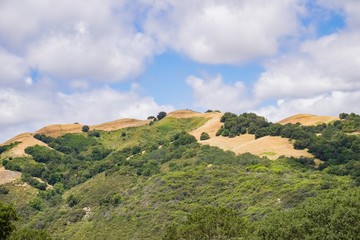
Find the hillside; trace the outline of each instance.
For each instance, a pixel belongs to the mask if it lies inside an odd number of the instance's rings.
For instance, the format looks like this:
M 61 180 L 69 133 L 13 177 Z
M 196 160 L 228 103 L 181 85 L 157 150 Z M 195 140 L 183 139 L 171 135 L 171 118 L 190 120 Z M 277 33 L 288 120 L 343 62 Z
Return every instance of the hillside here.
M 319 116 L 307 114 L 299 114 L 292 116 L 279 121 L 276 123 L 283 124 L 283 125 L 289 123 L 294 124 L 299 123 L 305 126 L 317 125 L 323 123 L 329 123 L 333 121 L 339 120 L 339 118 L 338 117 L 328 116 Z
M 348 134 L 359 130 L 360 116 L 354 114 L 342 115 L 341 120 L 319 125 L 276 124 L 267 122 L 265 118 L 249 113 L 239 114 L 211 112 L 200 113 L 189 110 L 180 110 L 168 114 L 161 121 L 124 119 L 90 127 L 90 132 L 82 132 L 82 125 L 52 125 L 35 132 L 20 135 L 0 146 L 1 161 L 6 170 L 0 169 L 1 186 L 0 191 L 0 201 L 6 204 L 14 203 L 21 220 L 16 222 L 17 230 L 14 234 L 20 235 L 30 231 L 34 234 L 50 234 L 53 239 L 201 239 L 207 234 L 215 234 L 211 239 L 257 239 L 308 239 L 316 233 L 319 240 L 331 235 L 336 239 L 352 239 L 360 233 L 359 227 L 349 228 L 349 222 L 360 222 L 360 216 L 348 206 L 360 207 L 360 183 L 358 163 L 360 159 L 360 136 Z M 220 226 L 231 226 L 232 231 L 210 224 L 220 224 L 219 220 L 226 222 Z M 203 132 L 209 133 L 209 140 L 199 140 Z M 315 168 L 314 157 L 323 162 Z M 337 217 L 341 214 L 352 213 L 348 218 Z M 319 220 L 316 216 L 326 216 Z
M 224 124 L 219 121 L 223 114 L 217 112 L 205 113 L 201 113 L 189 110 L 178 110 L 167 114 L 167 117 L 175 118 L 179 119 L 183 118 L 198 117 L 209 119 L 203 126 L 201 126 L 190 133 L 199 140 L 202 132 L 206 132 L 210 135 L 211 139 L 200 143 L 219 147 L 225 150 L 231 150 L 238 154 L 248 152 L 258 155 L 262 155 L 264 153 L 273 153 L 267 156 L 271 159 L 275 159 L 282 155 L 290 157 L 292 156 L 297 157 L 302 156 L 311 157 L 311 154 L 307 153 L 306 151 L 293 149 L 292 144 L 283 139 L 275 138 L 265 138 L 260 141 L 254 139 L 254 136 L 237 137 L 230 140 L 226 138 L 215 136 L 217 131 Z M 32 137 L 36 134 L 43 134 L 52 137 L 58 137 L 67 133 L 81 133 L 84 125 L 80 124 L 53 124 L 40 129 L 33 133 L 25 133 L 17 136 L 2 144 L 3 145 L 9 144 L 17 141 L 21 142 L 18 146 L 12 149 L 8 154 L 10 156 L 28 156 L 24 151 L 26 147 L 37 145 L 47 146 L 46 144 Z M 113 121 L 96 125 L 89 125 L 90 129 L 109 131 L 130 127 L 136 127 L 148 124 L 151 120 L 123 119 Z M 294 116 L 280 121 L 286 123 L 291 119 L 300 119 Z M 318 120 L 325 120 L 329 117 L 318 117 Z M 308 115 L 314 117 L 316 116 Z

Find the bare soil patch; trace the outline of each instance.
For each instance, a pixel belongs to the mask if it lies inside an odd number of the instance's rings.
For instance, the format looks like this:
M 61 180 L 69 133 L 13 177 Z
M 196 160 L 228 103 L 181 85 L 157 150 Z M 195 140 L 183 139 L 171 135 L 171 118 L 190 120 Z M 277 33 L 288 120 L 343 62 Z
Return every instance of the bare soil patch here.
M 7 170 L 6 171 L 4 167 L 0 168 L 0 185 L 11 182 L 21 177 L 21 173 L 19 172 Z

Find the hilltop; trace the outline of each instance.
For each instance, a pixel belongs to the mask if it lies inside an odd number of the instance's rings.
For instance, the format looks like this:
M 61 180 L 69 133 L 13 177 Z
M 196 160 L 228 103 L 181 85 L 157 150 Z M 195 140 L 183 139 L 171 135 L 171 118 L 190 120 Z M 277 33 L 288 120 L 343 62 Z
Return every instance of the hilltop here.
M 224 114 L 217 112 L 201 113 L 190 110 L 183 109 L 168 113 L 166 117 L 181 119 L 181 118 L 202 117 L 208 119 L 206 123 L 193 131 L 189 133 L 194 136 L 199 140 L 202 132 L 209 133 L 210 139 L 200 143 L 219 147 L 225 150 L 230 150 L 238 154 L 248 152 L 258 155 L 266 155 L 271 159 L 275 159 L 281 155 L 298 157 L 302 156 L 311 157 L 313 156 L 305 151 L 295 150 L 292 145 L 285 139 L 277 137 L 268 137 L 261 139 L 255 139 L 254 135 L 244 135 L 231 139 L 220 136 L 216 136 L 216 132 L 224 124 L 219 121 Z M 19 144 L 7 153 L 8 156 L 18 157 L 27 155 L 24 151 L 26 147 L 37 145 L 46 146 L 48 145 L 34 138 L 34 134 L 41 134 L 52 137 L 58 137 L 67 133 L 81 133 L 84 124 L 53 124 L 42 128 L 32 133 L 23 133 L 11 139 L 0 145 L 6 145 L 19 141 Z M 97 130 L 110 131 L 130 127 L 136 127 L 148 124 L 152 120 L 141 120 L 126 118 L 96 125 L 88 125 L 91 130 Z M 288 123 L 299 123 L 306 126 L 315 125 L 322 123 L 326 123 L 337 120 L 337 117 L 322 116 L 318 116 L 306 114 L 298 114 L 277 122 L 284 125 Z
M 0 169 L 0 202 L 13 203 L 22 220 L 16 222 L 17 230 L 13 236 L 27 233 L 38 234 L 49 234 L 55 239 L 200 239 L 206 234 L 247 239 L 305 239 L 316 234 L 320 240 L 332 233 L 335 239 L 341 239 L 344 231 L 350 239 L 360 232 L 357 227 L 348 229 L 348 222 L 360 222 L 360 214 L 354 213 L 349 206 L 360 206 L 360 182 L 358 166 L 360 159 L 360 136 L 355 133 L 360 131 L 360 116 L 353 114 L 340 114 L 339 118 L 307 116 L 295 116 L 276 123 L 268 122 L 265 118 L 252 113 L 235 114 L 210 111 L 203 113 L 187 110 L 179 110 L 167 114 L 164 118 L 144 120 L 122 119 L 98 125 L 92 125 L 84 132 L 82 124 L 49 125 L 33 133 L 21 134 L 0 146 L 1 162 L 4 168 Z M 336 217 L 349 212 L 348 218 Z M 223 221 L 222 227 L 213 226 Z M 231 226 L 232 231 L 228 231 L 224 226 Z M 315 216 L 327 216 L 320 220 Z M 298 222 L 307 223 L 300 226 Z
M 327 116 L 319 116 L 308 114 L 296 114 L 298 115 L 291 116 L 282 120 L 281 120 L 276 123 L 283 124 L 291 123 L 294 124 L 299 123 L 302 125 L 307 126 L 316 125 L 324 123 L 329 123 L 334 121 L 339 120 L 339 117 Z

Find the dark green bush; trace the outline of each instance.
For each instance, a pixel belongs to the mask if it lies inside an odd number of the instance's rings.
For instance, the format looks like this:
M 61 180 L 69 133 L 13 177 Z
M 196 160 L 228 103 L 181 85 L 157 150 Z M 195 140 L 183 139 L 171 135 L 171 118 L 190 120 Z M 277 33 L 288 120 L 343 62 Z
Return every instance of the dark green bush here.
M 200 138 L 200 140 L 205 140 L 210 139 L 210 135 L 209 137 L 208 133 L 204 132 L 202 132 Z
M 88 132 L 90 128 L 88 127 L 90 126 L 84 125 L 82 128 L 83 133 L 84 132 Z

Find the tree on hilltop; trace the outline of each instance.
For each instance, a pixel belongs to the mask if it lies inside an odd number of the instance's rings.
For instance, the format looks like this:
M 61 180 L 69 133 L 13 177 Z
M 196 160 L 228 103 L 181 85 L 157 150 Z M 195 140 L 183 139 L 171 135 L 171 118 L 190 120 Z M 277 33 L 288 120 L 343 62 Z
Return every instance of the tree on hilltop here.
M 166 115 L 166 112 L 162 111 L 158 113 L 157 118 L 159 120 L 163 119 Z
M 84 132 L 88 132 L 90 128 L 88 127 L 90 126 L 84 125 L 82 128 L 83 133 Z

